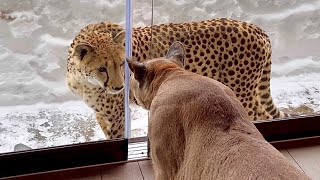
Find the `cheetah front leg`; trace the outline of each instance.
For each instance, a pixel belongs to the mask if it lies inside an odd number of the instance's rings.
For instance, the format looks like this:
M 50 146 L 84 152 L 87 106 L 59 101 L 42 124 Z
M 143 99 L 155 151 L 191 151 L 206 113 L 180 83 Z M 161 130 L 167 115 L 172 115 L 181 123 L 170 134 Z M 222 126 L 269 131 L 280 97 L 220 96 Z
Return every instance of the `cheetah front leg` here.
M 120 113 L 120 114 L 114 117 L 117 119 L 113 119 L 115 120 L 111 122 L 107 119 L 112 119 L 111 117 L 107 117 L 106 115 L 99 113 L 96 112 L 96 118 L 107 140 L 110 139 L 120 138 L 124 138 L 124 124 L 123 126 L 124 119 L 124 113 Z
M 107 119 L 103 114 L 99 113 L 95 113 L 97 122 L 98 122 L 107 140 L 110 139 L 111 139 L 111 131 L 112 123 L 109 121 Z

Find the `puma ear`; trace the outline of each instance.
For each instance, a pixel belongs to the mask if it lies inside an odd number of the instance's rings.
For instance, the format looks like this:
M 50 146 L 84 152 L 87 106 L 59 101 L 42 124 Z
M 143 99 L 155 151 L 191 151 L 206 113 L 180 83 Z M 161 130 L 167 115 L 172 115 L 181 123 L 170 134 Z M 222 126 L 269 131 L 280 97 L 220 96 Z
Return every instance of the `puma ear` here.
M 137 62 L 135 62 L 127 58 L 126 60 L 131 71 L 133 72 L 134 76 L 134 77 L 139 83 L 143 83 L 144 79 L 145 80 L 147 72 L 147 70 L 146 66 L 141 63 Z
M 74 55 L 76 55 L 80 61 L 82 61 L 86 55 L 87 55 L 93 51 L 93 47 L 90 45 L 85 43 L 81 43 L 76 45 Z
M 182 66 L 186 65 L 185 64 L 185 52 L 183 44 L 179 42 L 174 42 L 170 47 L 168 52 L 166 56 L 165 57 L 165 58 L 172 59 L 173 59 L 173 61 L 181 63 Z
M 114 42 L 119 43 L 123 43 L 125 40 L 125 31 L 123 30 L 118 33 L 114 34 L 113 33 L 113 38 Z

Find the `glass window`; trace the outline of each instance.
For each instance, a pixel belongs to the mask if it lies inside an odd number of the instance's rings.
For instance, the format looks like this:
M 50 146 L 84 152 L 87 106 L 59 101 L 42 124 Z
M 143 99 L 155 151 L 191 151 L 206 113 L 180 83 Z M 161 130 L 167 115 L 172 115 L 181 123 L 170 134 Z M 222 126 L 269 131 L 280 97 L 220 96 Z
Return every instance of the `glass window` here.
M 169 47 L 168 42 L 181 41 L 186 48 L 187 60 L 185 68 L 196 73 L 217 79 L 231 88 L 239 98 L 252 120 L 261 120 L 273 118 L 282 118 L 286 116 L 312 115 L 320 113 L 319 72 L 320 55 L 317 49 L 320 43 L 318 16 L 319 17 L 319 5 L 317 1 L 310 2 L 280 1 L 282 2 L 268 1 L 241 2 L 235 1 L 160 1 L 154 0 L 153 17 L 153 36 L 151 53 L 156 57 L 165 52 Z M 243 54 L 242 51 L 246 51 L 253 54 Z M 218 18 L 228 18 L 236 21 L 222 19 Z M 168 26 L 168 22 L 174 24 Z M 265 37 L 263 41 L 260 36 Z M 247 81 L 256 81 L 251 83 Z
M 61 1 L 49 0 L 41 1 L 31 0 L 21 1 L 3 0 L 0 6 L 0 120 L 0 153 L 56 146 L 93 141 L 104 140 L 105 136 L 95 117 L 95 110 L 109 112 L 99 105 L 100 109 L 92 107 L 92 103 L 85 104 L 85 97 L 94 102 L 94 97 L 74 93 L 69 89 L 67 81 L 67 62 L 69 46 L 82 29 L 88 25 L 103 22 L 111 22 L 125 28 L 125 1 L 105 1 L 97 0 Z M 93 41 L 85 39 L 82 43 L 87 45 L 79 48 L 79 52 L 86 52 L 88 46 L 95 46 Z M 90 84 L 94 75 L 90 75 L 85 82 Z M 77 79 L 81 84 L 78 89 L 83 88 L 84 84 Z M 139 18 L 139 22 L 145 22 L 144 18 Z M 79 53 L 78 57 L 89 55 Z M 102 79 L 107 76 L 102 72 Z M 113 99 L 108 106 L 112 106 Z M 96 72 L 99 67 L 94 67 Z M 93 67 L 88 64 L 87 68 Z
M 185 68 L 193 72 L 215 78 L 230 86 L 235 92 L 253 120 L 258 120 L 281 116 L 279 111 L 290 114 L 303 115 L 318 114 L 320 110 L 319 80 L 320 56 L 318 49 L 320 44 L 319 37 L 319 4 L 316 0 L 307 3 L 287 0 L 279 2 L 271 1 L 193 1 L 169 0 L 161 1 L 157 0 L 147 1 L 133 1 L 133 60 L 143 61 L 165 55 L 171 43 L 177 41 L 184 43 L 188 58 L 193 57 L 192 61 L 188 61 Z M 114 106 L 112 99 L 105 98 L 104 108 L 99 109 L 92 104 L 86 105 L 84 97 L 71 92 L 66 81 L 68 49 L 73 40 L 84 27 L 91 23 L 110 22 L 125 27 L 125 1 L 79 0 L 58 1 L 50 0 L 41 1 L 31 0 L 20 1 L 12 0 L 3 0 L 0 6 L 0 144 L 0 153 L 86 142 L 104 140 L 105 134 L 96 119 L 94 111 L 102 111 L 109 114 L 110 120 L 117 119 L 108 109 Z M 148 112 L 140 107 L 131 105 L 131 138 L 147 136 Z M 246 56 L 250 56 L 241 68 L 235 59 L 242 59 Z M 85 82 L 92 84 L 104 85 L 89 77 Z M 255 49 L 255 54 L 238 53 L 242 50 Z M 263 56 L 255 57 L 258 51 L 271 51 Z M 85 56 L 90 47 L 78 53 L 79 57 Z M 214 24 L 216 18 L 230 18 L 238 21 L 220 20 Z M 106 67 L 98 67 L 99 71 L 105 74 Z M 256 42 L 255 39 L 262 36 L 266 39 Z M 246 82 L 256 79 L 255 84 Z M 251 63 L 258 59 L 261 63 Z M 120 107 L 117 112 L 123 111 Z M 100 51 L 101 57 L 104 51 Z M 120 128 L 120 124 L 114 123 Z

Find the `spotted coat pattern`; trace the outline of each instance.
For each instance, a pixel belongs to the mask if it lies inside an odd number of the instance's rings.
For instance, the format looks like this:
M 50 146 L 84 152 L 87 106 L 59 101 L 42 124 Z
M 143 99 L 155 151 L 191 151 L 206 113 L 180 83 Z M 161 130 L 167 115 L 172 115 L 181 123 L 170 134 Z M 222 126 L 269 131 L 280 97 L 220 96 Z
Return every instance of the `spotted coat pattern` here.
M 175 24 L 173 23 L 157 25 L 150 27 L 144 27 L 134 28 L 133 33 L 133 51 L 132 56 L 135 61 L 143 62 L 149 59 L 164 56 L 173 42 L 178 41 L 183 43 L 186 51 L 186 57 L 185 69 L 198 74 L 218 80 L 232 89 L 246 110 L 251 120 L 271 119 L 285 117 L 286 115 L 275 107 L 270 92 L 271 60 L 271 45 L 270 40 L 264 31 L 255 25 L 249 23 L 228 19 L 223 18 L 198 22 L 182 23 Z M 106 45 L 99 50 L 105 53 L 116 53 L 107 48 L 110 43 L 110 39 L 106 40 L 106 35 L 112 39 L 112 34 L 116 34 L 124 30 L 118 24 L 102 23 L 89 25 L 82 30 L 72 43 L 69 50 L 67 79 L 70 89 L 84 100 L 95 111 L 97 119 L 101 127 L 108 138 L 112 138 L 123 137 L 124 123 L 124 105 L 123 100 L 124 96 L 123 91 L 117 94 L 107 94 L 101 87 L 85 82 L 78 82 L 76 76 L 78 70 L 74 66 L 75 61 L 73 57 L 75 45 L 80 42 L 88 42 L 100 45 Z M 119 54 L 119 59 L 124 60 L 124 44 L 122 42 Z M 107 58 L 96 62 L 102 64 L 112 60 Z

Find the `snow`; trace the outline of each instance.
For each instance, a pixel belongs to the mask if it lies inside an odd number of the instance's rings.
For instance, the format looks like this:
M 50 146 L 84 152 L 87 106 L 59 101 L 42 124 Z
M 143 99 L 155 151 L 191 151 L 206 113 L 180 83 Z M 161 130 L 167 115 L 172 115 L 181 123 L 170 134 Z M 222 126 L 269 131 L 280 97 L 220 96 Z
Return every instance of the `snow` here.
M 63 1 L 49 0 L 2 0 L 0 7 L 0 152 L 9 152 L 15 149 L 38 148 L 93 141 L 104 139 L 103 133 L 95 121 L 93 113 L 78 97 L 72 94 L 66 85 L 66 62 L 68 47 L 77 33 L 87 24 L 105 21 L 109 21 L 125 25 L 125 1 L 109 0 L 67 0 Z M 307 114 L 320 113 L 320 50 L 320 1 L 316 0 L 303 1 L 293 0 L 274 0 L 270 1 L 262 0 L 198 0 L 194 1 L 180 0 L 162 0 L 154 2 L 154 24 L 173 22 L 180 22 L 204 20 L 220 17 L 226 17 L 251 22 L 261 27 L 269 35 L 273 46 L 271 91 L 275 102 L 283 111 Z M 133 23 L 135 27 L 151 25 L 151 1 L 135 0 L 133 6 Z M 139 107 L 132 107 L 132 137 L 145 136 L 147 132 L 147 112 Z
M 308 107 L 309 110 L 311 110 L 311 114 L 320 112 L 320 74 L 318 71 L 317 73 L 313 72 L 314 73 L 302 73 L 298 75 L 287 76 L 283 76 L 278 78 L 274 78 L 271 82 L 271 87 L 272 96 L 275 97 L 275 102 L 279 108 L 291 108 Z M 293 112 L 299 114 L 304 112 Z

